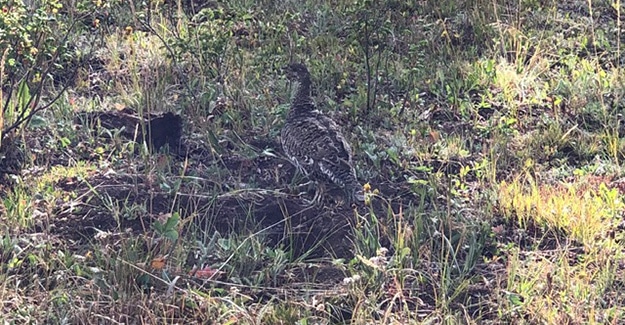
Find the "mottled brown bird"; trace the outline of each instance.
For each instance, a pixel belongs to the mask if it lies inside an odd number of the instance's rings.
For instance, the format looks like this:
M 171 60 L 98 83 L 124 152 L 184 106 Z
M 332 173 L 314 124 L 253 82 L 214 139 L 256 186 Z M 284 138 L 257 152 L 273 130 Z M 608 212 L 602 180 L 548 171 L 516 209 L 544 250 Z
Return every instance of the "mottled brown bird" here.
M 299 171 L 317 183 L 317 191 L 313 201 L 319 201 L 326 183 L 331 183 L 343 189 L 348 203 L 364 200 L 362 187 L 357 180 L 355 170 L 353 166 L 351 148 L 340 131 L 338 126 L 334 121 L 317 110 L 311 96 L 311 76 L 304 64 L 295 63 L 284 67 L 287 78 L 292 82 L 293 88 L 291 98 L 290 109 L 281 132 L 281 141 L 283 149 L 286 154 Z

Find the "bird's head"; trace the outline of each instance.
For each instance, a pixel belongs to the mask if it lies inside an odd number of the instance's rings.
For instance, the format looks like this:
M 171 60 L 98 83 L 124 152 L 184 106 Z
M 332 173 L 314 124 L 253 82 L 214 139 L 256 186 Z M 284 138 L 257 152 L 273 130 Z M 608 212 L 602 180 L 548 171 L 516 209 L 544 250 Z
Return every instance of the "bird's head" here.
M 291 83 L 292 87 L 291 92 L 291 102 L 294 103 L 296 102 L 301 103 L 307 103 L 311 101 L 310 97 L 311 91 L 311 79 L 308 70 L 304 64 L 300 63 L 292 63 L 282 68 L 287 78 Z
M 282 68 L 288 80 L 302 82 L 310 80 L 310 75 L 305 65 L 301 63 L 291 63 Z

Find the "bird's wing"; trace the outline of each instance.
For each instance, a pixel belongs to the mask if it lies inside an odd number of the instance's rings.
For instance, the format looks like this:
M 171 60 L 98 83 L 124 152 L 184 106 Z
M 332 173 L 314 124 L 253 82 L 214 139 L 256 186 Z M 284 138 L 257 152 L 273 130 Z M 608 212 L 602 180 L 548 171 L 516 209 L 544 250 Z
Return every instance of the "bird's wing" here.
M 332 120 L 318 111 L 314 110 L 302 115 L 297 115 L 287 119 L 281 133 L 283 149 L 296 166 L 306 173 L 318 170 L 339 186 L 344 186 L 355 182 L 355 172 L 352 166 L 352 157 L 351 148 L 340 131 L 338 125 Z
M 351 165 L 352 161 L 352 154 L 350 145 L 340 131 L 339 127 L 333 120 L 317 111 L 313 111 L 311 116 L 306 119 L 310 128 L 310 132 L 316 135 L 317 150 L 321 157 L 327 157 L 329 158 L 335 156 L 336 159 L 344 161 Z
M 310 140 L 300 142 L 307 146 L 308 155 L 313 163 L 317 163 L 320 172 L 326 176 L 336 184 L 342 187 L 355 182 L 355 172 L 352 166 L 352 156 L 351 149 L 335 122 L 323 115 L 319 114 L 314 114 L 302 120 L 300 135 Z

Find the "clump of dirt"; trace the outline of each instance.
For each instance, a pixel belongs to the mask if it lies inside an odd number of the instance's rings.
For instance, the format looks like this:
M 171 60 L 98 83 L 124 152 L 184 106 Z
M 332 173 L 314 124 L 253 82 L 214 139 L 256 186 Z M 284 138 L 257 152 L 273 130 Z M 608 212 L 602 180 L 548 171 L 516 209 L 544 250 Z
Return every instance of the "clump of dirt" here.
M 129 229 L 137 233 L 148 232 L 153 221 L 163 214 L 179 211 L 183 219 L 193 217 L 193 225 L 208 232 L 212 230 L 222 233 L 249 231 L 261 232 L 269 238 L 270 244 L 288 247 L 297 255 L 309 253 L 313 247 L 317 256 L 330 254 L 335 257 L 351 257 L 352 238 L 350 222 L 354 221 L 355 209 L 361 214 L 366 214 L 367 208 L 363 206 L 353 208 L 340 202 L 332 202 L 331 197 L 322 204 L 311 205 L 307 200 L 308 192 L 301 195 L 291 194 L 281 181 L 293 171 L 292 166 L 277 158 L 259 157 L 255 159 L 242 161 L 233 156 L 228 159 L 228 164 L 222 165 L 238 179 L 256 180 L 256 187 L 240 188 L 234 181 L 217 183 L 210 179 L 196 180 L 194 184 L 183 184 L 177 192 L 163 191 L 158 184 L 145 175 L 122 173 L 97 174 L 83 181 L 61 182 L 55 186 L 60 190 L 76 195 L 77 199 L 58 206 L 55 212 L 56 220 L 52 226 L 54 233 L 72 240 L 89 240 L 98 232 L 112 232 Z M 381 215 L 386 215 L 388 207 L 380 202 L 374 202 L 371 207 Z M 146 207 L 147 211 L 124 209 L 124 207 Z M 399 203 L 393 208 L 399 210 Z M 274 176 L 276 169 L 280 175 Z M 199 172 L 189 171 L 195 175 Z
M 121 130 L 121 135 L 131 140 L 145 141 L 148 142 L 150 149 L 157 151 L 167 143 L 171 150 L 178 150 L 180 144 L 182 132 L 182 118 L 178 115 L 169 112 L 162 114 L 146 114 L 140 117 L 133 109 L 127 108 L 120 111 L 92 112 L 83 112 L 78 114 L 74 121 L 76 124 L 87 124 L 89 128 L 95 131 L 100 127 L 108 129 L 116 129 Z

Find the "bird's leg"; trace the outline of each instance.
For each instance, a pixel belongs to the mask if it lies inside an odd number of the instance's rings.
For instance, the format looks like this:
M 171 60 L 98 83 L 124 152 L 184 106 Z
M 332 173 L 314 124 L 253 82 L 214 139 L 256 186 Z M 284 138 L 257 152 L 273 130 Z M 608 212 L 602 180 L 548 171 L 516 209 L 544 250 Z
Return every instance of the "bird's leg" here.
M 315 192 L 314 197 L 310 200 L 305 200 L 309 206 L 316 206 L 322 203 L 323 195 L 325 192 L 325 187 L 323 183 L 319 182 L 315 182 Z
M 308 192 L 308 188 L 313 181 L 309 180 L 305 183 L 301 183 L 302 181 L 307 179 L 306 173 L 299 169 L 301 168 L 296 168 L 290 184 L 289 186 L 289 190 L 293 193 L 297 193 L 299 196 L 304 190 L 304 192 Z
M 291 181 L 291 184 L 297 184 L 301 182 L 306 176 L 305 174 L 300 168 L 296 167 L 295 170 L 295 172 Z M 297 187 L 299 187 L 298 185 Z
M 300 184 L 296 185 L 296 187 L 298 190 L 305 187 L 310 187 L 311 184 L 315 182 L 311 180 L 308 180 L 310 181 Z
M 313 202 L 319 203 L 322 201 L 323 195 L 325 191 L 325 187 L 321 182 L 317 182 L 316 185 L 315 191 L 315 195 L 313 198 Z
M 306 175 L 299 170 L 297 170 L 292 180 L 291 186 L 294 191 L 298 193 L 297 195 L 301 197 L 302 193 L 309 193 L 311 185 L 315 185 L 315 194 L 312 200 L 304 199 L 303 200 L 307 206 L 314 206 L 318 205 L 321 201 L 323 192 L 323 185 L 320 183 L 310 179 L 303 183 L 299 182 L 306 178 Z
M 346 202 L 348 204 L 355 204 L 359 202 L 364 202 L 365 200 L 365 195 L 363 190 L 358 188 L 356 189 L 345 189 L 344 194 L 345 192 Z
M 307 181 L 307 182 L 296 185 L 295 184 L 295 189 L 298 194 L 298 196 L 300 196 L 304 193 L 308 193 L 311 185 L 317 183 L 312 180 Z

